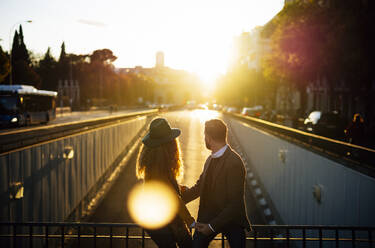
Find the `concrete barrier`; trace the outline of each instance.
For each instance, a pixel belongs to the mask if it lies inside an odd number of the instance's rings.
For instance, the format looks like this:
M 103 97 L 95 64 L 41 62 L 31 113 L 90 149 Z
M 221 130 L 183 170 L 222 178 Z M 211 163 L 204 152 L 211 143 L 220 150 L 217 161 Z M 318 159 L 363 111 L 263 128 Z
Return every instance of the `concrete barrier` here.
M 277 212 L 279 224 L 298 225 L 336 225 L 375 226 L 375 216 L 373 212 L 375 208 L 375 179 L 341 164 L 334 160 L 294 143 L 275 136 L 263 130 L 258 129 L 238 119 L 228 118 L 227 120 L 234 134 L 238 140 L 247 158 L 249 170 L 256 175 L 255 180 L 266 192 L 269 202 Z
M 78 220 L 84 209 L 84 202 L 88 203 L 93 190 L 103 181 L 104 176 L 111 172 L 126 153 L 134 140 L 139 139 L 139 133 L 148 123 L 150 117 L 140 116 L 106 126 L 39 144 L 34 145 L 12 152 L 0 156 L 0 221 L 55 221 L 64 221 L 71 217 Z

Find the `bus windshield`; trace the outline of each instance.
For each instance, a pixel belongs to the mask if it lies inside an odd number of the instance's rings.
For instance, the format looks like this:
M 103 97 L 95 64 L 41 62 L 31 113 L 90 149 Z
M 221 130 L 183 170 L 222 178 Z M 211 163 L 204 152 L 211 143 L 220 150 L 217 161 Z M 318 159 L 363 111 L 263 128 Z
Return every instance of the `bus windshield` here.
M 14 96 L 0 96 L 0 114 L 13 114 L 17 112 L 18 106 L 18 97 Z

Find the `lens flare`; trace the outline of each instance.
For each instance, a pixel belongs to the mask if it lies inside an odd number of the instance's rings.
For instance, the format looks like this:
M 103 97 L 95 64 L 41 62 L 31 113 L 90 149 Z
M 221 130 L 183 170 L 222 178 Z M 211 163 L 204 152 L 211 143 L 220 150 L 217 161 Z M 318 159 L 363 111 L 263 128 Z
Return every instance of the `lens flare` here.
M 178 209 L 178 200 L 175 192 L 169 187 L 162 183 L 153 181 L 142 184 L 136 185 L 131 191 L 129 195 L 128 204 L 127 202 L 130 215 L 135 222 L 141 226 L 145 228 L 152 229 L 156 229 L 161 227 L 167 224 L 172 221 L 176 214 Z

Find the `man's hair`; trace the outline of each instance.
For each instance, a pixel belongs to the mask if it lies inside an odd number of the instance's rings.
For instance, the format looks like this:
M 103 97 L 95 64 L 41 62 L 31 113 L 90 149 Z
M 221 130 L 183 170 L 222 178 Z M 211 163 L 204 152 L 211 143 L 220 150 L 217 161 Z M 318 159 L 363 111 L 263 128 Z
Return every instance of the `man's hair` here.
M 205 133 L 214 140 L 220 142 L 226 142 L 227 134 L 227 127 L 225 123 L 222 120 L 218 119 L 212 119 L 210 120 L 205 122 Z

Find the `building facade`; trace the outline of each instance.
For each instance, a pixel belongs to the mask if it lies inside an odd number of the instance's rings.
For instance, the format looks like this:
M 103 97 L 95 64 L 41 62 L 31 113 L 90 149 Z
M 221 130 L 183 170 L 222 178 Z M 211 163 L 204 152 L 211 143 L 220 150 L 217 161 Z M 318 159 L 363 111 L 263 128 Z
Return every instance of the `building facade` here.
M 78 106 L 80 102 L 80 89 L 79 84 L 77 80 L 59 80 L 58 83 L 58 104 L 60 107 L 67 106 L 71 107 L 76 106 Z
M 153 94 L 154 96 L 153 103 L 160 104 L 165 104 L 182 105 L 189 101 L 193 101 L 200 102 L 202 97 L 199 78 L 193 74 L 183 70 L 178 70 L 170 68 L 164 65 L 164 53 L 160 51 L 156 53 L 156 62 L 154 67 L 150 68 L 145 68 L 141 66 L 137 66 L 133 68 L 121 68 L 116 71 L 121 74 L 130 74 L 145 75 L 153 79 L 156 84 Z

